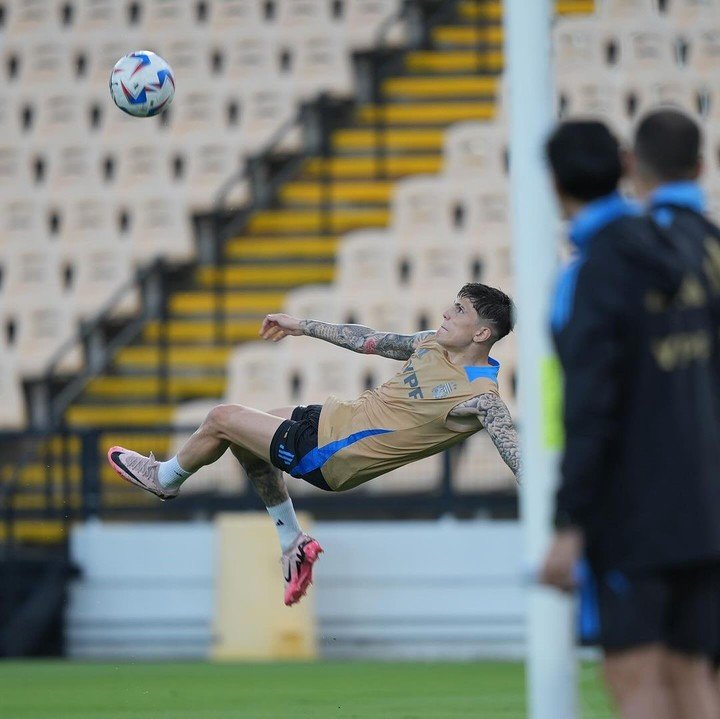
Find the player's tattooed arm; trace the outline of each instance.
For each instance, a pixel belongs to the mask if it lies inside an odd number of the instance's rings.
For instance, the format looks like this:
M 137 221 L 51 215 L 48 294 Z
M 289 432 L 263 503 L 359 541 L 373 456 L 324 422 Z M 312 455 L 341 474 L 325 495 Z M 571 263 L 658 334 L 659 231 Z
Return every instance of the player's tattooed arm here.
M 518 435 L 508 408 L 497 394 L 489 392 L 477 396 L 457 406 L 452 410 L 451 415 L 458 417 L 465 416 L 477 416 L 493 442 L 503 460 L 513 472 L 517 480 L 520 481 L 521 471 Z
M 382 332 L 360 325 L 352 324 L 333 324 L 307 319 L 300 322 L 300 326 L 304 335 L 318 338 L 359 353 L 377 355 L 398 360 L 404 360 L 409 358 L 422 340 L 435 333 L 428 331 L 411 334 L 401 334 Z
M 277 342 L 288 336 L 299 336 L 304 335 L 318 338 L 359 353 L 381 355 L 392 359 L 403 360 L 408 359 L 422 340 L 436 332 L 426 331 L 408 335 L 380 332 L 364 326 L 352 324 L 334 324 L 308 319 L 301 319 L 282 313 L 267 314 L 262 323 L 259 333 L 262 338 L 268 341 Z

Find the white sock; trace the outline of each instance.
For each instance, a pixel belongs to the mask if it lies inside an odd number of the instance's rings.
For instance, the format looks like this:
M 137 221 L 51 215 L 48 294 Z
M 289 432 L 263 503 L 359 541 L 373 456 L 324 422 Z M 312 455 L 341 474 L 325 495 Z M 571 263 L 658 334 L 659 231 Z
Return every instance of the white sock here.
M 289 498 L 281 504 L 266 508 L 275 525 L 283 552 L 287 551 L 295 541 L 302 530 L 298 522 L 292 502 L 293 501 Z
M 180 486 L 192 473 L 183 469 L 178 462 L 177 455 L 167 461 L 161 462 L 159 468 L 158 480 L 161 485 L 166 488 L 174 488 Z

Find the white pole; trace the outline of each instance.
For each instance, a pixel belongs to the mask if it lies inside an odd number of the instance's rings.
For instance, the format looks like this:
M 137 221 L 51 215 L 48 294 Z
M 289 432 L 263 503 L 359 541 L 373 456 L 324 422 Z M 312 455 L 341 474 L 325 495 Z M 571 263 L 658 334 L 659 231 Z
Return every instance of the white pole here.
M 548 331 L 549 301 L 556 270 L 556 234 L 559 223 L 543 156 L 543 144 L 554 119 L 551 59 L 552 0 L 507 0 L 504 4 L 506 77 L 509 84 L 511 191 L 514 260 L 518 314 L 519 368 L 519 400 L 524 477 L 521 495 L 521 512 L 525 529 L 527 563 L 529 567 L 538 567 L 549 544 L 558 450 L 548 438 L 545 409 L 555 390 L 550 380 L 552 351 Z M 574 719 L 577 715 L 575 658 L 571 601 L 551 590 L 534 586 L 529 590 L 527 664 L 527 699 L 530 719 Z

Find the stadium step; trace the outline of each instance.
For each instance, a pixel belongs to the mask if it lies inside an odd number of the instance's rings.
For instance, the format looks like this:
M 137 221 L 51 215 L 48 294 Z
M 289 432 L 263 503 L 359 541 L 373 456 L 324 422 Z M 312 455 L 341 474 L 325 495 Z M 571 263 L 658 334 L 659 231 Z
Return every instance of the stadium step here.
M 322 182 L 295 182 L 289 183 L 280 191 L 280 200 L 289 205 L 317 205 L 323 202 L 331 202 L 337 205 L 345 203 L 356 204 L 369 204 L 387 206 L 392 190 L 392 183 L 387 181 L 375 180 L 373 181 L 359 181 L 322 184 Z
M 278 292 L 227 292 L 220 297 L 221 307 L 225 313 L 239 314 L 246 313 L 251 314 L 277 312 L 281 310 L 285 294 Z M 170 299 L 169 305 L 172 315 L 187 315 L 210 314 L 216 310 L 218 299 L 213 292 L 192 291 L 174 294 Z
M 333 147 L 337 152 L 352 153 L 372 151 L 380 144 L 385 152 L 422 152 L 428 150 L 440 151 L 443 143 L 443 131 L 436 129 L 396 129 L 381 130 L 379 134 L 375 129 L 350 129 L 337 131 L 333 135 Z
M 293 260 L 297 259 L 334 258 L 337 246 L 337 237 L 328 235 L 299 235 L 284 237 L 271 236 L 257 237 L 241 236 L 229 241 L 225 246 L 224 251 L 225 257 L 230 260 L 275 259 L 280 258 Z M 276 296 L 282 299 L 282 294 Z
M 388 209 L 351 209 L 331 210 L 326 218 L 314 210 L 301 210 L 283 209 L 258 212 L 251 219 L 248 225 L 248 231 L 252 233 L 272 232 L 280 234 L 293 234 L 299 232 L 318 232 L 326 229 L 324 225 L 327 224 L 327 230 L 334 233 L 339 233 L 354 229 L 368 227 L 386 226 L 389 219 Z
M 169 342 L 184 342 L 213 343 L 216 337 L 217 329 L 215 323 L 211 320 L 189 320 L 170 320 L 163 329 Z M 261 319 L 251 320 L 236 320 L 228 318 L 223 324 L 223 335 L 226 340 L 233 342 L 253 340 L 258 340 L 261 323 Z M 156 321 L 147 324 L 143 331 L 143 340 L 148 341 L 158 340 L 162 325 Z
M 458 13 L 461 19 L 477 21 L 478 19 L 498 21 L 502 19 L 502 5 L 500 1 L 479 3 L 475 0 L 462 0 L 459 4 L 458 9 Z M 556 0 L 555 5 L 555 10 L 557 14 L 567 15 L 568 14 L 590 14 L 594 12 L 594 0 Z
M 157 376 L 104 376 L 92 380 L 86 388 L 87 396 L 96 400 L 101 399 L 111 401 L 142 398 L 152 402 L 158 397 L 163 383 Z M 224 375 L 218 376 L 184 377 L 180 376 L 170 376 L 167 381 L 167 391 L 169 399 L 182 399 L 220 396 L 224 393 L 226 381 Z
M 109 405 L 75 405 L 70 407 L 66 414 L 66 420 L 69 427 L 77 429 L 86 428 L 121 427 L 147 427 L 161 425 L 170 425 L 174 411 L 174 405 L 164 404 L 154 404 L 150 405 Z
M 485 72 L 496 73 L 503 68 L 503 53 L 499 50 L 480 51 L 476 50 L 464 51 L 421 51 L 409 53 L 405 60 L 405 66 L 410 72 L 423 73 L 431 72 L 436 74 L 467 73 Z
M 494 102 L 490 100 L 472 102 L 415 102 L 402 104 L 381 106 L 369 105 L 360 108 L 358 115 L 360 121 L 364 123 L 382 122 L 388 124 L 423 125 L 427 126 L 438 125 L 444 126 L 457 122 L 471 120 L 485 121 L 490 119 L 495 115 Z
M 492 99 L 495 95 L 497 84 L 497 79 L 491 77 L 473 76 L 464 77 L 432 76 L 420 76 L 418 77 L 401 77 L 391 78 L 383 82 L 383 92 L 391 99 L 402 98 L 425 99 L 453 99 L 470 98 L 478 100 Z
M 214 372 L 225 368 L 231 351 L 231 347 L 204 347 L 176 345 L 168 348 L 168 363 L 172 372 L 183 369 L 193 369 L 197 371 L 203 371 Z M 133 369 L 143 371 L 155 369 L 159 364 L 161 351 L 156 345 L 137 345 L 122 349 L 115 360 L 115 364 L 120 370 L 125 371 Z
M 313 158 L 308 160 L 304 167 L 302 175 L 306 177 L 319 177 L 328 174 L 334 178 L 358 178 L 379 177 L 395 179 L 414 174 L 435 173 L 441 169 L 442 163 L 442 155 L 438 152 L 433 154 L 426 154 L 410 156 L 392 156 L 385 158 L 366 157 L 332 158 L 327 160 L 320 158 Z
M 13 538 L 25 544 L 40 544 L 45 545 L 54 544 L 58 544 L 64 541 L 65 537 L 65 528 L 64 521 L 46 519 L 40 520 L 29 520 L 21 519 L 16 521 L 13 531 Z M 4 541 L 8 538 L 7 527 L 0 523 L 0 540 Z
M 476 47 L 480 46 L 484 49 L 495 48 L 500 50 L 503 42 L 503 29 L 501 24 L 485 25 L 480 23 L 479 25 L 459 26 L 455 25 L 435 27 L 432 32 L 433 41 L 441 48 L 460 47 Z
M 245 287 L 282 288 L 288 290 L 302 284 L 332 281 L 334 274 L 334 265 L 330 263 L 321 264 L 317 263 L 301 264 L 296 265 L 286 264 L 275 266 L 229 266 L 217 268 L 209 267 L 199 268 L 196 272 L 197 279 L 201 286 L 212 287 L 219 283 L 227 287 Z

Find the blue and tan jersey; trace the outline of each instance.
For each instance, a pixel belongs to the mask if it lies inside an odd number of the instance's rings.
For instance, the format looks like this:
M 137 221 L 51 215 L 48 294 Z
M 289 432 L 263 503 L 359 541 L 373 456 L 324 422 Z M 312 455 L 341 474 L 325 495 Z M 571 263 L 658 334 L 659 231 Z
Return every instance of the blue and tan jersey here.
M 490 366 L 459 366 L 452 363 L 444 350 L 433 336 L 422 342 L 397 374 L 378 388 L 364 392 L 358 399 L 346 402 L 332 395 L 323 406 L 319 422 L 318 448 L 304 457 L 296 468 L 296 472 L 305 473 L 319 468 L 329 486 L 336 490 L 349 489 L 406 464 L 437 453 L 470 436 L 482 428 L 476 417 L 457 419 L 448 416 L 455 406 L 478 395 L 489 392 L 498 393 L 497 378 L 500 363 L 490 358 Z

